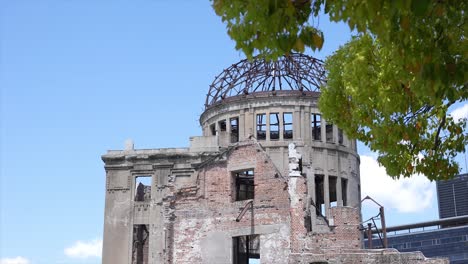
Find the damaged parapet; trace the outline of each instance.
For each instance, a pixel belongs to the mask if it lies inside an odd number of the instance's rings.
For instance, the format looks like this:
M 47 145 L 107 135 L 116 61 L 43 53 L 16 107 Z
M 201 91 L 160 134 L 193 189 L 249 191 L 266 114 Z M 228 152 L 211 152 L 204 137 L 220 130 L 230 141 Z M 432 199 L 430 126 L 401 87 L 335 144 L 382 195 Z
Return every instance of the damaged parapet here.
M 296 145 L 294 143 L 290 143 L 288 147 L 289 164 L 289 176 L 292 177 L 297 177 L 301 176 L 302 172 L 302 158 L 301 154 L 298 153 L 296 149 Z
M 302 54 L 292 54 L 277 61 L 245 60 L 233 65 L 217 76 L 209 89 L 205 103 L 205 110 L 200 117 L 202 136 L 191 137 L 189 148 L 147 149 L 134 149 L 133 142 L 127 143 L 124 150 L 109 151 L 102 156 L 106 172 L 106 198 L 102 263 L 107 264 L 233 263 L 321 263 L 446 263 L 439 260 L 427 260 L 419 254 L 406 255 L 390 250 L 361 250 L 359 157 L 356 151 L 356 141 L 346 137 L 338 127 L 322 118 L 317 105 L 320 87 L 325 81 L 325 72 L 321 61 Z

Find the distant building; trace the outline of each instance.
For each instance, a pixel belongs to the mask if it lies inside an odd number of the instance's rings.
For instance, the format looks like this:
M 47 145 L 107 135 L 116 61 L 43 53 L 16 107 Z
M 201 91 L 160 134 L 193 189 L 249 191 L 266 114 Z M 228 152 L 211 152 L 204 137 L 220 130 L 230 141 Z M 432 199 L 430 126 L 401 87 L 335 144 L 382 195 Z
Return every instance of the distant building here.
M 468 174 L 461 174 L 450 180 L 437 182 L 437 193 L 440 219 L 432 221 L 396 226 L 387 228 L 388 242 L 388 247 L 397 249 L 401 252 L 407 252 L 420 251 L 427 257 L 442 257 L 449 258 L 451 264 L 468 264 Z M 374 234 L 372 243 L 374 248 L 381 248 L 382 244 L 378 236 Z M 368 240 L 366 239 L 365 244 L 368 248 Z
M 439 209 L 439 217 L 441 218 L 454 217 L 459 216 L 468 215 L 468 174 L 461 174 L 453 179 L 446 181 L 439 181 L 436 183 L 437 187 L 437 193 Z

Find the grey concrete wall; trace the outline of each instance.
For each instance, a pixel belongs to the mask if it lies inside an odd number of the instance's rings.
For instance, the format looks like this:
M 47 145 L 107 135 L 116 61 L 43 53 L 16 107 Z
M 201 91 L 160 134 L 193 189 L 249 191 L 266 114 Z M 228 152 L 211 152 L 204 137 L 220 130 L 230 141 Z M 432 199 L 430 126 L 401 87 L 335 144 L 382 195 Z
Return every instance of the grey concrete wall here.
M 107 170 L 107 186 L 105 207 L 104 228 L 103 251 L 102 259 L 103 263 L 128 264 L 131 253 L 131 247 L 132 217 L 133 209 L 131 199 L 132 191 L 131 193 L 129 179 L 131 176 L 128 170 Z

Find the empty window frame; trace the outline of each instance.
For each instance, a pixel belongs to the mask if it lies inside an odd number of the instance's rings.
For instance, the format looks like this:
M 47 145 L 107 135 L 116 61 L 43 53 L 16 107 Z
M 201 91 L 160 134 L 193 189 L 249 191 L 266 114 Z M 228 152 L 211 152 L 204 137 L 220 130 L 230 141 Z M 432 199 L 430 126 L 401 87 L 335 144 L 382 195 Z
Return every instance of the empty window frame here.
M 150 176 L 139 176 L 135 177 L 135 201 L 150 201 L 151 199 L 151 195 L 152 177 Z
M 337 177 L 333 176 L 329 176 L 329 193 L 330 207 L 334 207 L 337 206 Z
M 341 182 L 342 194 L 343 206 L 347 206 L 348 202 L 347 196 L 348 180 L 343 178 L 342 177 Z
M 252 170 L 247 170 L 245 171 L 237 172 L 234 174 L 235 180 L 235 201 L 239 201 L 243 200 L 252 199 L 254 198 L 254 171 Z
M 149 236 L 148 225 L 134 225 L 133 228 L 132 254 L 132 264 L 147 264 L 148 262 L 149 246 Z
M 315 140 L 321 140 L 321 118 L 320 114 L 312 114 L 311 117 L 312 135 L 312 139 Z
M 342 145 L 343 145 L 344 140 L 343 137 L 343 130 L 338 128 L 338 143 Z
M 331 123 L 327 123 L 326 126 L 326 142 L 332 143 L 334 142 L 333 135 L 333 124 Z
M 266 126 L 267 128 L 266 121 L 266 114 L 257 114 L 256 131 L 258 141 L 259 140 L 265 140 L 266 138 Z
M 215 124 L 211 124 L 210 127 L 210 131 L 212 136 L 215 136 L 216 134 L 216 128 Z
M 324 203 L 324 175 L 315 175 L 315 201 L 316 215 L 319 216 L 324 216 L 325 212 Z
M 260 235 L 248 235 L 246 236 L 233 237 L 233 264 L 248 264 L 259 263 L 260 257 Z
M 293 137 L 293 117 L 292 113 L 283 113 L 283 138 L 286 139 L 292 139 Z
M 218 122 L 219 127 L 221 132 L 222 132 L 226 131 L 226 120 L 222 120 Z
M 239 121 L 238 117 L 233 117 L 235 118 L 230 118 L 231 136 L 231 143 L 234 143 L 239 141 Z
M 271 140 L 275 140 L 279 139 L 279 113 L 270 113 L 270 138 Z

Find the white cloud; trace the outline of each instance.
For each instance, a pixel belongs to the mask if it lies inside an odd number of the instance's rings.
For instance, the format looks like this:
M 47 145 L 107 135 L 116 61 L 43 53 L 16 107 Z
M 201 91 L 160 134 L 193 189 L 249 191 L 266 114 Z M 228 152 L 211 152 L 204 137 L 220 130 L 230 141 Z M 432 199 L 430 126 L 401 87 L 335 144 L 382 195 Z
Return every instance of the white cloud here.
M 102 251 L 102 240 L 98 239 L 94 239 L 96 240 L 86 241 L 76 241 L 74 245 L 65 249 L 64 252 L 66 256 L 73 258 L 82 258 L 97 257 L 101 257 Z
M 465 104 L 453 110 L 450 114 L 453 118 L 456 123 L 457 121 L 458 123 L 459 119 L 465 118 L 468 118 L 468 103 L 465 103 Z
M 386 208 L 392 208 L 402 213 L 407 213 L 420 212 L 430 207 L 432 203 L 435 191 L 435 183 L 431 183 L 424 175 L 414 175 L 410 178 L 395 180 L 388 176 L 384 167 L 380 166 L 375 158 L 362 155 L 360 169 L 361 173 L 362 198 L 368 195 L 378 202 Z
M 23 257 L 17 256 L 19 257 L 11 258 L 4 258 L 0 259 L 0 264 L 29 264 L 30 262 L 29 260 Z

